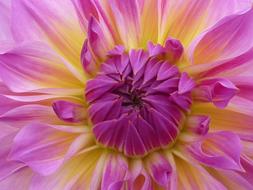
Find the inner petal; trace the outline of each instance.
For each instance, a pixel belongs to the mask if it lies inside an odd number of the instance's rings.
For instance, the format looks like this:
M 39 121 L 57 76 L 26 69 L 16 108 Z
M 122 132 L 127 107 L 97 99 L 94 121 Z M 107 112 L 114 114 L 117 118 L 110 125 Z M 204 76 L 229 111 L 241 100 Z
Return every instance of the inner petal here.
M 179 59 L 168 59 L 168 55 L 173 58 L 173 53 L 178 56 L 178 50 L 174 52 L 166 46 L 156 45 L 152 44 L 152 48 L 157 49 L 155 55 L 153 51 L 137 50 L 130 50 L 129 53 L 122 51 L 115 54 L 110 54 L 105 62 L 101 66 L 99 74 L 88 82 L 86 88 L 86 98 L 89 104 L 89 110 L 88 110 L 93 127 L 93 131 L 97 141 L 107 147 L 115 149 L 123 153 L 128 156 L 143 156 L 152 150 L 167 147 L 173 144 L 179 133 L 184 116 L 191 106 L 191 91 L 196 83 L 185 73 L 181 74 L 174 63 Z M 181 43 L 177 47 L 183 48 Z

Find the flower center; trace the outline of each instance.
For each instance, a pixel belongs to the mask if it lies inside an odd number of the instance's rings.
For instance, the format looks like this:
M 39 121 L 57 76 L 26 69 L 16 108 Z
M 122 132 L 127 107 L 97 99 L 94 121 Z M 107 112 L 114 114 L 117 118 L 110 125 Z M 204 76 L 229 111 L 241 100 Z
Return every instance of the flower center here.
M 93 79 L 88 82 L 86 88 L 86 98 L 89 103 L 89 114 L 93 127 L 93 131 L 97 141 L 107 147 L 113 148 L 123 153 L 128 156 L 143 156 L 155 149 L 166 147 L 173 144 L 180 130 L 181 124 L 185 114 L 191 105 L 191 90 L 193 86 L 193 82 L 186 73 L 180 73 L 178 69 L 173 63 L 176 60 L 172 50 L 158 45 L 151 44 L 148 51 L 142 50 L 132 50 L 128 53 L 121 51 L 117 48 L 109 53 L 108 58 L 102 65 L 99 74 Z M 169 61 L 168 57 L 173 58 Z

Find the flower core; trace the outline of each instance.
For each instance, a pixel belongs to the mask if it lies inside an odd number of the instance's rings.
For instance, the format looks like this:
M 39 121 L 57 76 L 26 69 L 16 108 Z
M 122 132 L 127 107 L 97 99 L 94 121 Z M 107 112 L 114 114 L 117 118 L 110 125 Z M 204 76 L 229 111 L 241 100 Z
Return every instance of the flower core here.
M 127 52 L 120 46 L 109 52 L 107 60 L 102 64 L 99 74 L 88 82 L 86 88 L 86 98 L 89 103 L 89 114 L 93 127 L 94 134 L 98 142 L 108 147 L 113 148 L 123 153 L 128 156 L 143 156 L 153 150 L 169 146 L 174 142 L 180 130 L 185 114 L 190 107 L 191 103 L 191 91 L 195 83 L 190 79 L 186 73 L 180 73 L 174 63 L 179 59 L 182 53 L 182 46 L 177 40 L 173 40 L 173 43 L 167 41 L 165 46 L 149 44 L 148 51 L 142 50 L 131 50 Z

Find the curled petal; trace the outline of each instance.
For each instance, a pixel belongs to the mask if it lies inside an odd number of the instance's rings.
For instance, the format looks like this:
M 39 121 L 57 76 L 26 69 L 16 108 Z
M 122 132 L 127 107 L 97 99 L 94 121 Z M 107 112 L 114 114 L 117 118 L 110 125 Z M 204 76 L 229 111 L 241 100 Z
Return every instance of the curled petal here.
M 188 117 L 186 125 L 187 125 L 187 129 L 188 129 L 193 132 L 200 135 L 206 135 L 209 129 L 210 117 L 203 115 L 193 115 Z
M 211 79 L 202 81 L 200 85 L 194 89 L 194 96 L 196 100 L 207 102 L 213 102 L 214 105 L 220 108 L 225 108 L 228 104 L 231 99 L 237 94 L 238 90 L 238 89 L 233 83 L 226 79 L 220 78 L 216 79 Z
M 183 47 L 179 40 L 174 39 L 170 38 L 166 40 L 165 45 L 166 54 L 167 54 L 169 60 L 173 63 L 177 61 L 181 56 L 183 52 Z
M 96 63 L 88 47 L 88 40 L 85 40 L 85 41 L 82 48 L 81 55 L 81 61 L 83 68 L 87 73 L 91 74 L 96 71 L 97 67 Z
M 106 31 L 101 28 L 101 27 L 98 20 L 95 19 L 97 18 L 91 17 L 89 21 L 88 30 L 88 41 L 90 50 L 94 52 L 95 56 L 97 56 L 97 58 L 101 60 L 105 59 L 106 56 L 108 51 L 111 50 L 114 44 L 113 40 L 110 33 L 106 33 Z
M 79 122 L 83 121 L 86 117 L 86 115 L 85 110 L 83 105 L 74 103 L 61 100 L 57 101 L 56 100 L 53 104 L 53 108 L 58 117 L 62 120 L 68 122 Z
M 183 94 L 191 91 L 195 86 L 195 82 L 189 77 L 187 73 L 183 72 L 185 73 L 182 73 L 182 74 L 179 81 L 178 92 L 179 94 Z
M 240 162 L 240 157 L 242 146 L 241 148 L 240 138 L 236 135 L 234 133 L 222 131 L 221 132 L 211 133 L 207 135 L 200 141 L 198 141 L 188 146 L 187 148 L 192 157 L 202 163 L 209 166 L 216 168 L 226 169 L 229 170 L 238 170 L 238 171 L 242 170 L 242 168 Z
M 157 153 L 154 153 L 148 157 L 147 163 L 147 167 L 150 174 L 156 183 L 165 188 L 169 188 L 170 184 L 170 183 L 174 183 L 170 180 L 172 180 L 172 174 L 173 170 L 171 165 L 165 156 L 161 155 Z

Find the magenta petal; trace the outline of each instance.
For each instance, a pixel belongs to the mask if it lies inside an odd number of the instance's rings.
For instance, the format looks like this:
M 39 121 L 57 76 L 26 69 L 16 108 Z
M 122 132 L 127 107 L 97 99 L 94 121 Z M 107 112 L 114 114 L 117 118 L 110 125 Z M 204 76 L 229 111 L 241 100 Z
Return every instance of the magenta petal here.
M 81 55 L 81 61 L 84 71 L 85 71 L 90 74 L 92 74 L 95 70 L 96 72 L 97 66 L 95 60 L 94 60 L 90 51 L 88 47 L 88 40 L 85 40 L 85 41 L 82 48 Z
M 98 20 L 96 18 L 92 17 L 91 17 L 89 21 L 88 30 L 88 42 L 90 46 L 89 46 L 96 56 L 98 58 L 103 60 L 106 56 L 108 51 L 111 49 L 112 49 L 112 43 L 113 41 L 111 36 L 110 35 L 106 35 L 104 30 L 102 29 L 100 24 Z
M 66 101 L 60 100 L 59 101 L 55 101 L 52 106 L 59 119 L 60 119 L 67 122 L 79 122 L 83 121 L 86 117 L 85 108 L 84 110 L 84 105 L 74 103 Z
M 231 170 L 237 170 L 241 171 L 242 169 L 240 162 L 241 151 L 242 149 L 240 139 L 238 136 L 231 132 L 221 131 L 222 132 L 210 133 L 203 138 L 203 140 L 199 141 L 196 142 L 188 146 L 188 150 L 192 157 L 204 164 L 211 167 L 224 169 Z
M 182 73 L 180 78 L 178 88 L 178 92 L 179 94 L 183 94 L 187 92 L 190 92 L 195 86 L 195 82 L 189 77 L 187 73 L 183 72 L 185 73 Z

